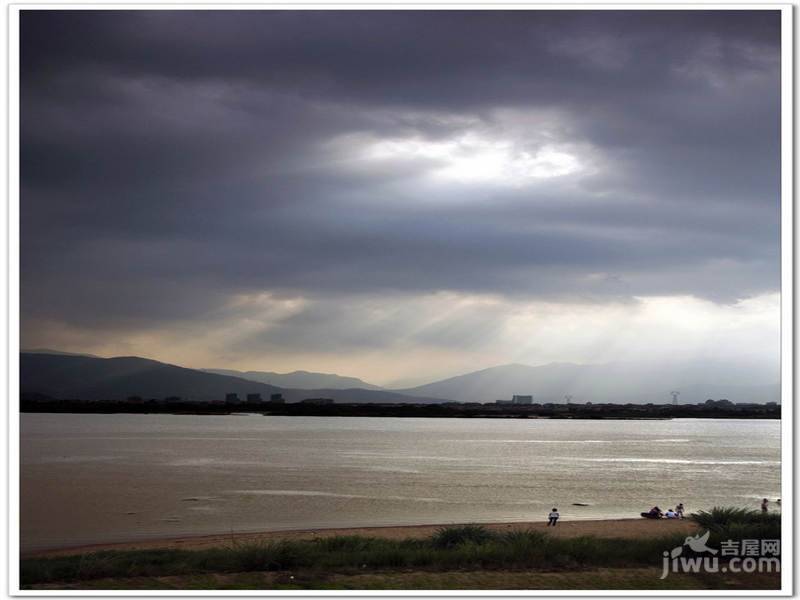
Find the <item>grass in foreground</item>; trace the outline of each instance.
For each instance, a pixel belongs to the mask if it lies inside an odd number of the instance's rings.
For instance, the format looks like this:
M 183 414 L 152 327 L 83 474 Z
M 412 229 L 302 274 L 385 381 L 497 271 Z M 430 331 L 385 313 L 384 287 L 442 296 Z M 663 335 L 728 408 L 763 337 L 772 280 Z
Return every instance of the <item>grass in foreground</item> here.
M 477 524 L 439 529 L 431 538 L 399 540 L 357 536 L 342 536 L 312 540 L 233 543 L 226 547 L 198 550 L 153 550 L 107 551 L 75 556 L 24 559 L 21 564 L 21 583 L 25 587 L 57 583 L 58 590 L 77 585 L 81 589 L 126 589 L 127 585 L 143 589 L 169 589 L 173 583 L 181 588 L 221 589 L 221 585 L 277 589 L 399 589 L 673 589 L 690 582 L 692 589 L 756 586 L 757 590 L 779 586 L 778 576 L 671 575 L 665 582 L 651 581 L 659 579 L 663 551 L 682 545 L 686 535 L 679 534 L 646 539 L 611 539 L 592 537 L 557 538 L 540 531 L 495 532 Z M 715 508 L 692 516 L 701 526 L 711 529 L 716 539 L 741 538 L 740 531 L 751 537 L 780 538 L 780 515 L 765 517 L 751 511 Z M 600 573 L 612 573 L 613 582 L 596 576 Z
M 765 513 L 750 509 L 731 507 L 716 507 L 708 511 L 701 511 L 690 516 L 700 527 L 712 531 L 711 541 L 733 539 L 779 539 L 781 535 L 781 513 Z
M 84 555 L 22 560 L 21 580 L 23 584 L 78 581 L 114 577 L 150 577 L 257 571 L 284 571 L 310 569 L 323 572 L 335 572 L 340 570 L 413 569 L 451 570 L 456 569 L 578 569 L 593 566 L 655 566 L 659 563 L 663 550 L 683 542 L 683 535 L 641 540 L 620 540 L 589 537 L 555 538 L 541 532 L 523 531 L 496 533 L 476 525 L 441 529 L 432 538 L 400 540 L 354 536 L 343 536 L 313 540 L 233 543 L 227 547 L 193 551 L 175 550 L 104 551 Z
M 756 574 L 735 576 L 674 574 L 665 579 L 660 579 L 661 570 L 653 568 L 630 568 L 610 569 L 602 568 L 573 571 L 552 571 L 464 570 L 436 572 L 417 570 L 397 571 L 377 571 L 365 573 L 321 573 L 316 571 L 223 573 L 177 576 L 98 579 L 88 581 L 34 586 L 38 589 L 69 590 L 354 590 L 622 590 L 667 590 L 730 589 L 753 590 L 776 589 L 780 587 L 779 574 L 760 575 Z

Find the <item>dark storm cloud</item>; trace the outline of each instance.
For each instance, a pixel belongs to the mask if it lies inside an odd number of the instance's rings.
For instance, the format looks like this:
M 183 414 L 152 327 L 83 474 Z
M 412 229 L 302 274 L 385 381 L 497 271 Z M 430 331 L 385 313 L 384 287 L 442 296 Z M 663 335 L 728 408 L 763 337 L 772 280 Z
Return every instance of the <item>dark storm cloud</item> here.
M 598 301 L 650 295 L 694 295 L 725 302 L 778 289 L 779 165 L 779 13 L 762 11 L 490 11 L 486 12 L 320 11 L 24 11 L 22 19 L 22 284 L 24 321 L 54 320 L 85 328 L 142 327 L 213 317 L 230 296 L 264 291 L 315 298 L 425 293 L 448 290 L 520 297 Z M 417 156 L 370 162 L 357 153 L 364 140 L 411 139 L 439 145 L 473 132 L 522 145 L 562 144 L 597 169 L 510 185 L 496 181 L 431 185 L 423 176 L 444 164 L 439 156 Z M 284 339 L 326 319 L 337 319 L 345 330 L 357 317 L 337 303 L 292 318 L 282 325 Z M 390 335 L 376 330 L 372 340 Z
M 650 95 L 672 86 L 664 77 L 674 67 L 691 66 L 708 44 L 720 49 L 709 57 L 719 77 L 738 76 L 763 67 L 780 34 L 778 13 L 737 11 L 599 11 L 584 13 L 549 11 L 453 11 L 431 12 L 401 11 L 285 11 L 255 12 L 161 11 L 128 13 L 96 11 L 26 13 L 22 39 L 25 64 L 43 77 L 66 68 L 94 69 L 133 77 L 158 75 L 173 79 L 220 79 L 271 84 L 381 103 L 439 104 L 448 111 L 466 105 L 530 100 L 564 102 L 580 99 L 589 87 L 595 94 L 615 96 L 622 89 Z M 596 58 L 606 52 L 608 63 Z M 481 85 L 473 78 L 482 74 Z

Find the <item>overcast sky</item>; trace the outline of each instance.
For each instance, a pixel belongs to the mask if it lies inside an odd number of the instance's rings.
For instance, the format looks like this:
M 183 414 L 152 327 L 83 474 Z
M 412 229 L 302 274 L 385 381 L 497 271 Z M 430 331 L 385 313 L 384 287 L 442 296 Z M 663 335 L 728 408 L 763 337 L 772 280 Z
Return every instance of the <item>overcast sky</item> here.
M 187 366 L 286 371 L 304 369 L 358 376 L 377 384 L 406 385 L 509 362 L 537 365 L 553 361 L 592 363 L 645 358 L 723 359 L 774 370 L 778 364 L 780 180 L 780 15 L 773 11 L 442 11 L 147 11 L 24 11 L 22 19 L 22 145 L 21 244 L 22 346 L 150 357 Z

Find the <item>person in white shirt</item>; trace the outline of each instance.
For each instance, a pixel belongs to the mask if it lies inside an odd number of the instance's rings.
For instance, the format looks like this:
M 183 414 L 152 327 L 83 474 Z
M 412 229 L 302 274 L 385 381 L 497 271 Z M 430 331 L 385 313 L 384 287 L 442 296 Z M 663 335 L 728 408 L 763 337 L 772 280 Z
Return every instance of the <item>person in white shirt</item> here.
M 556 526 L 557 520 L 559 519 L 560 515 L 557 508 L 553 508 L 551 512 L 550 514 L 549 512 L 548 522 L 547 526 Z
M 666 511 L 665 516 L 668 519 L 674 519 L 678 518 L 678 516 L 676 512 L 674 512 L 671 508 Z

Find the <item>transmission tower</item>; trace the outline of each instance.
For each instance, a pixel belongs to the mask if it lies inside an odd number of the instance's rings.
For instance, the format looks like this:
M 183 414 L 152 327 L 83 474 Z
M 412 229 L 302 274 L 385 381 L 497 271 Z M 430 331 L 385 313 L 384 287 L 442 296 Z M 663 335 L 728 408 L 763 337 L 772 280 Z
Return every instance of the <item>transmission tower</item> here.
M 571 404 L 571 403 L 573 396 L 571 395 L 566 395 L 564 396 L 567 405 Z
M 672 402 L 673 406 L 677 406 L 678 404 L 678 398 L 681 392 L 677 391 L 671 391 L 670 394 L 672 397 Z

